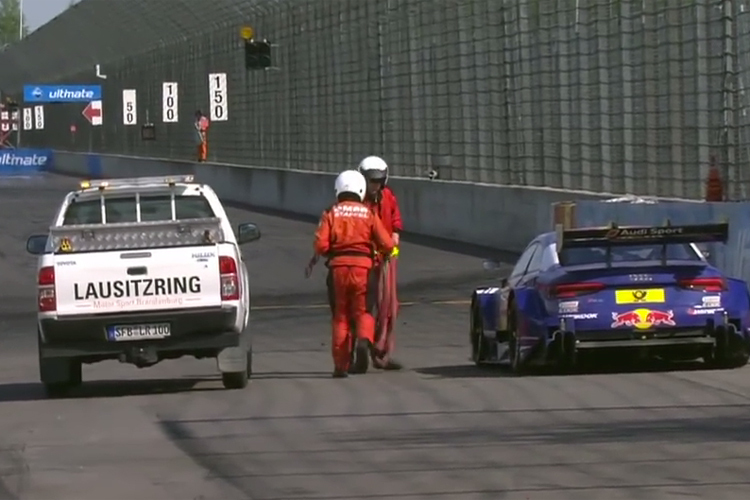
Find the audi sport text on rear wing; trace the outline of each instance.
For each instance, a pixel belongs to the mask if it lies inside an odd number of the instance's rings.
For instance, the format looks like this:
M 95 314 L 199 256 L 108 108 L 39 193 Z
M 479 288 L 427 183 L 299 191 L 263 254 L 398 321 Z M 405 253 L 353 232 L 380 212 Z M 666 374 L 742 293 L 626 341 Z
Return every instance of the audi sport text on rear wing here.
M 75 225 L 52 227 L 47 245 L 47 251 L 57 254 L 67 254 L 87 252 L 98 252 L 116 250 L 129 250 L 203 245 L 220 243 L 224 241 L 220 218 L 202 218 L 166 221 Z
M 613 225 L 609 227 L 572 229 L 564 230 L 561 224 L 556 225 L 557 251 L 559 252 L 566 248 L 601 247 L 624 246 L 653 244 L 664 245 L 673 244 L 696 243 L 719 242 L 726 243 L 729 235 L 729 223 L 717 223 L 713 224 L 676 226 L 671 225 L 661 226 L 619 226 Z

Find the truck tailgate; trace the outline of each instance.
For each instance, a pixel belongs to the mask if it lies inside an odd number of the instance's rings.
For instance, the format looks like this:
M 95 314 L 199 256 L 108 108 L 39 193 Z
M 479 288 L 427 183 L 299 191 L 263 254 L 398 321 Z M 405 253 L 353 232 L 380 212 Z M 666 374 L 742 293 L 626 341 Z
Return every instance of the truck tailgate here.
M 80 253 L 55 254 L 55 283 L 57 302 L 57 315 L 62 316 L 145 311 L 220 306 L 221 300 L 218 245 L 214 244 L 206 245 Z

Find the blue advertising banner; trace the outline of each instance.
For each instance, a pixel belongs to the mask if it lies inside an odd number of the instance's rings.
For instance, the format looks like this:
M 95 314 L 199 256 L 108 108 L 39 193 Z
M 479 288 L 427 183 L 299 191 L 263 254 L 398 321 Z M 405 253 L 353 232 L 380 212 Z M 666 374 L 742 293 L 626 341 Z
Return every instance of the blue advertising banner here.
M 44 172 L 50 170 L 53 165 L 53 151 L 42 149 L 0 149 L 0 176 L 15 175 L 25 175 Z
M 101 85 L 30 85 L 24 85 L 24 103 L 64 103 L 89 102 L 102 99 L 102 89 Z

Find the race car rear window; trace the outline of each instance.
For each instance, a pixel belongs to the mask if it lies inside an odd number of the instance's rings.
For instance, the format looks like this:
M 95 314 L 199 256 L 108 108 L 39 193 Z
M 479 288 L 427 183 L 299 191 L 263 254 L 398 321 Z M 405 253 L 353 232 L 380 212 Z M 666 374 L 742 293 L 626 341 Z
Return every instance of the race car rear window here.
M 88 224 L 97 224 L 102 223 L 100 199 L 72 202 L 66 212 L 63 225 Z M 175 203 L 176 219 L 206 218 L 215 216 L 208 201 L 202 196 L 175 196 Z M 105 204 L 107 223 L 137 222 L 136 201 L 135 197 L 105 198 Z M 140 201 L 141 221 L 156 221 L 171 220 L 170 196 L 141 196 Z
M 611 247 L 611 263 L 662 260 L 663 245 L 643 245 L 637 246 Z M 589 248 L 574 248 L 562 249 L 561 262 L 568 266 L 607 263 L 607 251 L 605 247 L 593 247 Z M 678 260 L 699 261 L 700 257 L 689 244 L 672 244 L 666 246 L 666 260 Z

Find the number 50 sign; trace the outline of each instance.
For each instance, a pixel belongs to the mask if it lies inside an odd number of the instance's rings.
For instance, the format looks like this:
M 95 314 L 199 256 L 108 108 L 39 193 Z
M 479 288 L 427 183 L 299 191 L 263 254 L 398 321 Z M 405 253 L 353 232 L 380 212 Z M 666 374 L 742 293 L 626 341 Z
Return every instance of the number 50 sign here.
M 227 85 L 227 77 L 226 73 L 213 73 L 209 75 L 209 89 L 210 117 L 211 121 L 228 121 Z

